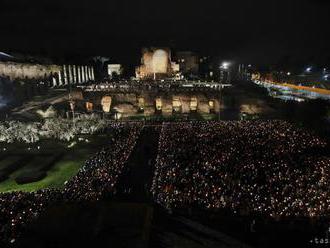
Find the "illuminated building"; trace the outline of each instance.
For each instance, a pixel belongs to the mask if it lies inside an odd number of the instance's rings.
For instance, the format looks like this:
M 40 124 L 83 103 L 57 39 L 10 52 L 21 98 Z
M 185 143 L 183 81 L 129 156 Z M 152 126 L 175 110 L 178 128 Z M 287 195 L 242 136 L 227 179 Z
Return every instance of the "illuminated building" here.
M 136 77 L 139 79 L 155 79 L 153 80 L 172 77 L 179 71 L 179 66 L 171 61 L 171 52 L 169 48 L 156 48 L 143 48 L 142 51 L 141 65 L 136 68 Z
M 108 64 L 108 74 L 110 78 L 113 78 L 115 76 L 120 76 L 122 73 L 123 69 L 121 64 Z
M 93 111 L 93 103 L 91 102 L 86 102 L 86 111 L 89 112 Z
M 111 96 L 103 96 L 101 100 L 102 110 L 107 113 L 111 112 L 110 111 L 112 100 Z

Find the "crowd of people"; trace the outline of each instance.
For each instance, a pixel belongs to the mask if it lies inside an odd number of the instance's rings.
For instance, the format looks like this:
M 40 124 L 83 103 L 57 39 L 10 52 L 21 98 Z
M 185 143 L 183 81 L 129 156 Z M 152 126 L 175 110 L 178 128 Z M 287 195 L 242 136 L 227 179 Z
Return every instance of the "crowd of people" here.
M 101 199 L 104 193 L 108 193 L 113 191 L 119 175 L 120 175 L 125 163 L 127 160 L 135 145 L 140 132 L 142 128 L 142 123 L 137 123 L 133 122 L 128 124 L 119 123 L 117 128 L 112 130 L 113 134 L 109 145 L 103 149 L 93 157 L 87 161 L 84 166 L 80 169 L 77 175 L 67 182 L 63 191 L 65 200 L 70 201 L 78 201 L 85 200 L 92 201 Z M 121 126 L 123 125 L 128 125 L 125 127 Z
M 115 187 L 114 187 L 127 159 L 132 151 L 140 132 L 142 128 L 142 124 L 136 123 L 122 123 L 118 122 L 109 126 L 110 137 L 108 146 L 104 148 L 84 164 L 75 176 L 66 182 L 63 189 L 45 189 L 34 192 L 13 192 L 0 194 L 0 243 L 15 243 L 17 238 L 25 227 L 51 204 L 67 202 L 75 202 L 94 201 L 102 199 L 106 195 L 114 193 Z
M 218 88 L 214 87 L 219 85 L 217 83 L 211 82 L 200 81 L 196 82 L 197 81 L 179 80 L 160 80 L 155 83 L 155 81 L 125 80 L 114 81 L 110 80 L 104 80 L 95 84 L 89 85 L 82 87 L 85 91 L 89 92 L 102 91 L 115 91 L 126 92 L 124 91 L 131 92 L 137 90 L 147 90 L 166 91 L 164 92 L 170 91 L 183 90 L 183 89 L 192 91 L 193 90 L 213 90 Z
M 330 158 L 325 141 L 305 130 L 284 121 L 256 121 L 199 122 L 178 122 L 162 124 L 154 175 L 151 190 L 156 202 L 169 209 L 191 207 L 211 209 L 226 209 L 241 215 L 259 215 L 277 218 L 283 216 L 305 216 L 310 217 L 330 216 Z M 109 125 L 109 144 L 91 158 L 87 160 L 75 176 L 65 183 L 62 189 L 45 189 L 34 192 L 13 192 L 0 194 L 0 242 L 15 243 L 24 228 L 50 205 L 65 202 L 81 203 L 100 200 L 107 196 L 115 194 L 118 178 L 135 145 L 143 126 L 142 122 L 114 122 Z
M 220 122 L 164 123 L 160 137 L 155 173 L 151 190 L 157 202 L 169 209 L 177 208 L 194 207 L 212 209 L 228 209 L 232 212 L 243 215 L 258 215 L 276 218 L 287 216 L 296 216 L 311 217 L 330 216 L 330 157 L 327 153 L 326 142 L 302 128 L 298 128 L 288 122 L 277 120 L 279 121 L 246 121 Z

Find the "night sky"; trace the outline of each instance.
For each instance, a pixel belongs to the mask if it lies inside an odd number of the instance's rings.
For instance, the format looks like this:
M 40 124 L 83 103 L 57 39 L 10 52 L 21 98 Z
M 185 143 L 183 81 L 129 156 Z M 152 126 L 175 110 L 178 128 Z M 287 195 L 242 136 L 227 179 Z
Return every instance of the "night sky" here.
M 77 1 L 67 0 L 1 0 L 0 15 L 0 51 L 38 54 L 55 58 L 66 58 L 85 57 L 97 55 L 108 56 L 119 62 L 128 63 L 136 63 L 142 46 L 169 46 L 177 50 L 193 50 L 200 53 L 248 61 L 261 64 L 266 63 L 308 63 L 325 64 L 330 62 L 330 56 L 329 47 L 330 1 L 322 0 L 225 0 L 204 0 L 200 1 L 172 0 L 165 1 L 147 0 L 123 0 L 91 1 L 81 0 Z

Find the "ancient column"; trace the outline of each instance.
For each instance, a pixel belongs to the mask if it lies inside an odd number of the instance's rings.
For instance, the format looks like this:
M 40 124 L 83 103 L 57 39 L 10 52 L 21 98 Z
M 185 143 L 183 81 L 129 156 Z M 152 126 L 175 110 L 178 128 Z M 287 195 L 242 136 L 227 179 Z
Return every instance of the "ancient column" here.
M 92 74 L 92 80 L 95 80 L 94 75 L 94 67 L 92 67 L 92 72 L 91 70 Z
M 88 68 L 89 67 L 85 66 L 85 73 L 86 83 L 89 79 L 88 78 Z
M 89 65 L 88 70 L 89 78 L 90 82 L 92 80 L 91 75 L 91 67 Z
M 68 83 L 67 70 L 67 66 L 65 65 L 63 65 L 63 70 L 64 80 L 64 84 L 67 85 Z
M 77 78 L 76 65 L 73 65 L 73 81 L 75 85 L 77 82 Z
M 69 84 L 72 84 L 73 80 L 72 70 L 72 66 L 70 65 L 68 65 L 68 78 Z
M 91 67 L 87 66 L 87 74 L 88 80 L 91 80 L 91 72 L 90 74 L 91 70 L 90 72 L 90 68 Z
M 55 87 L 57 85 L 56 78 L 55 76 L 52 76 L 52 87 Z
M 58 76 L 58 85 L 62 85 L 63 84 L 62 79 L 61 70 L 59 70 L 57 74 Z
M 78 82 L 80 85 L 81 81 L 81 67 L 79 66 L 77 66 L 78 78 Z
M 81 69 L 82 73 L 82 81 L 83 83 L 86 82 L 85 77 L 85 73 L 84 66 L 81 66 L 82 71 Z

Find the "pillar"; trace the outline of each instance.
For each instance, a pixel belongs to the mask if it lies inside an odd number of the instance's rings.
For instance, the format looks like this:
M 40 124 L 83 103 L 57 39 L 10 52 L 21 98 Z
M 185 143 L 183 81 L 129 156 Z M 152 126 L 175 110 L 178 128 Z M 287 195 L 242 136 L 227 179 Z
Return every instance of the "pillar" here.
M 81 75 L 82 81 L 81 79 L 82 83 L 84 83 L 86 82 L 85 75 L 85 71 L 84 66 L 81 66 Z
M 88 77 L 90 81 L 91 79 L 91 77 L 90 66 L 88 66 Z
M 95 80 L 94 73 L 94 67 L 92 67 L 92 80 Z
M 52 76 L 52 87 L 55 87 L 57 85 L 56 78 L 55 76 Z
M 63 70 L 64 80 L 64 84 L 67 85 L 68 83 L 67 70 L 67 66 L 65 65 L 63 65 Z
M 68 78 L 69 84 L 72 84 L 73 80 L 72 70 L 72 66 L 70 65 L 68 65 Z
M 62 76 L 61 71 L 60 69 L 57 73 L 58 79 L 58 85 L 62 85 L 63 84 L 62 80 Z
M 86 83 L 89 79 L 88 78 L 88 68 L 89 67 L 85 66 L 85 75 Z
M 92 80 L 93 80 L 92 77 L 92 67 L 90 66 L 88 71 L 89 73 L 89 79 Z
M 73 81 L 75 85 L 77 82 L 77 76 L 76 65 L 73 65 Z
M 77 66 L 77 81 L 80 85 L 81 81 L 81 70 L 80 66 Z

